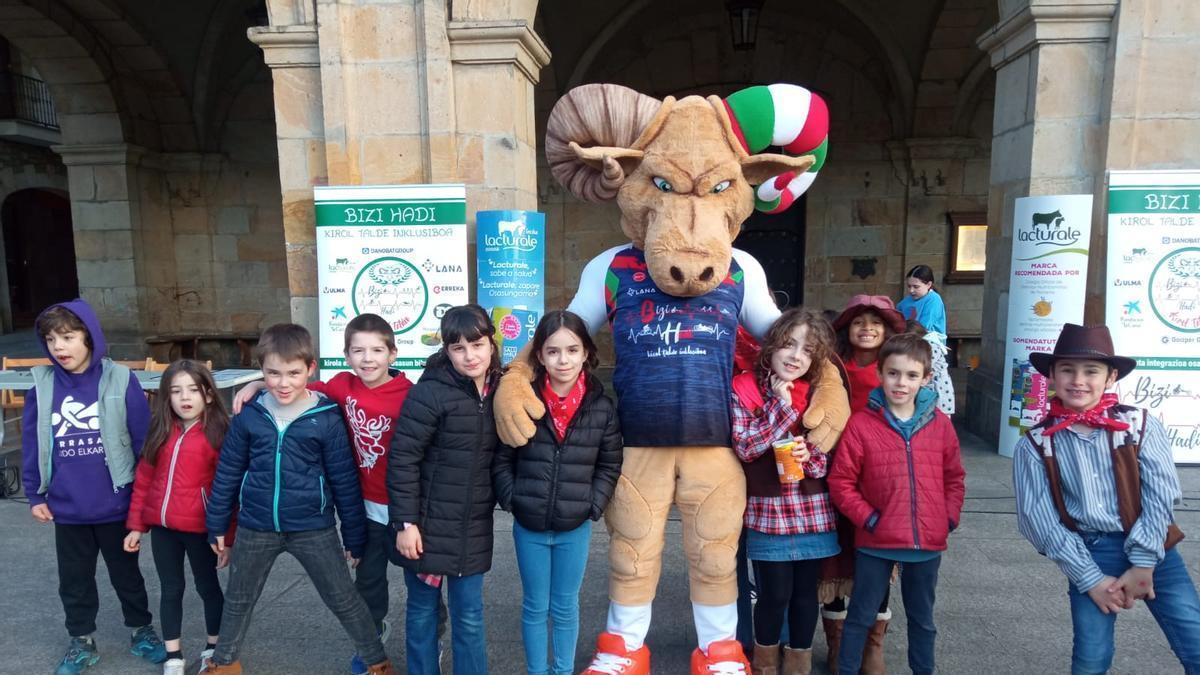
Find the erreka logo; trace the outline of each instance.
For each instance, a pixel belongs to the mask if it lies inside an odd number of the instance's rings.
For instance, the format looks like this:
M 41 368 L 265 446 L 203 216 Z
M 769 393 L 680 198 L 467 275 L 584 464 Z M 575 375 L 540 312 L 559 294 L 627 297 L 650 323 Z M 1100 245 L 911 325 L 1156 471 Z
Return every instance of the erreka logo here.
M 1018 240 L 1024 242 L 1033 242 L 1037 246 L 1047 245 L 1056 246 L 1069 246 L 1077 244 L 1082 234 L 1080 230 L 1064 224 L 1065 219 L 1059 209 L 1049 213 L 1032 213 L 1032 223 L 1029 229 L 1018 231 L 1017 236 Z
M 497 226 L 497 235 L 484 234 L 484 244 L 489 247 L 508 248 L 526 252 L 534 250 L 538 244 L 538 239 L 536 233 L 528 231 L 525 221 L 498 221 Z

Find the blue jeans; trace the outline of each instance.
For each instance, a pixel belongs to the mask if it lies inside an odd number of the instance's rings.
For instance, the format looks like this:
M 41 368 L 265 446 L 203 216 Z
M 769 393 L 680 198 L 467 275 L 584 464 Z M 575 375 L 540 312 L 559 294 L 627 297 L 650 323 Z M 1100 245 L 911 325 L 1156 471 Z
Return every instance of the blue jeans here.
M 213 659 L 216 664 L 227 665 L 235 661 L 250 624 L 253 609 L 261 594 L 276 558 L 285 551 L 291 553 L 300 563 L 311 580 L 323 602 L 339 620 L 366 665 L 382 663 L 387 658 L 368 609 L 356 590 L 343 554 L 342 544 L 335 528 L 331 526 L 319 530 L 292 532 L 269 532 L 238 528 L 236 544 L 232 548 L 229 579 L 225 594 L 219 639 Z
M 446 576 L 442 582 L 447 588 L 452 640 L 453 675 L 484 675 L 488 673 L 483 611 L 483 573 L 464 577 Z M 407 592 L 406 641 L 407 670 L 410 675 L 440 675 L 437 631 L 440 590 L 421 581 L 414 572 L 406 569 L 404 575 Z
M 1155 569 L 1153 577 L 1155 599 L 1144 601 L 1188 675 L 1200 674 L 1200 599 L 1177 550 L 1171 549 Z M 1070 584 L 1068 589 L 1074 632 L 1072 675 L 1107 674 L 1113 660 L 1116 614 L 1104 614 L 1087 595 Z M 1131 565 L 1124 553 L 1124 535 L 1120 533 L 1083 535 L 1084 541 L 1096 564 L 1105 575 L 1119 578 Z
M 523 587 L 522 631 L 528 675 L 543 675 L 548 674 L 547 651 L 548 641 L 547 616 L 553 619 L 553 674 L 570 675 L 574 672 L 574 662 L 579 631 L 579 594 L 584 576 L 590 544 L 592 525 L 590 520 L 572 530 L 564 532 L 545 531 L 539 532 L 529 530 L 514 521 L 513 532 L 516 556 Z
M 894 561 L 858 552 L 855 557 L 854 587 L 847 612 L 838 658 L 840 675 L 858 675 L 869 630 L 875 624 L 879 607 L 889 587 Z M 941 556 L 929 560 L 917 563 L 904 562 L 901 567 L 901 590 L 907 619 L 909 667 L 914 675 L 933 675 L 935 668 L 935 647 L 936 629 L 932 615 Z

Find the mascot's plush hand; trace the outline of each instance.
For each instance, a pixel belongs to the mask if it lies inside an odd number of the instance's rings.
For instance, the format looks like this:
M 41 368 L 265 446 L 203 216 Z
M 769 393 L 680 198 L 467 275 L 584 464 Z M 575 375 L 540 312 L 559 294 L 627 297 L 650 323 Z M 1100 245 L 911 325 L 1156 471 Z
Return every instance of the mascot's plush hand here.
M 803 426 L 811 430 L 806 437 L 808 443 L 823 452 L 830 452 L 837 443 L 850 415 L 850 408 L 847 393 L 839 370 L 833 362 L 828 360 L 823 364 L 818 386 L 814 389 L 810 404 L 802 419 Z
M 524 445 L 535 435 L 536 427 L 534 421 L 541 418 L 545 413 L 545 406 L 535 393 L 531 385 L 533 370 L 527 361 L 517 357 L 510 364 L 507 372 L 501 379 L 496 391 L 493 407 L 497 433 L 501 442 L 511 447 L 519 447 Z

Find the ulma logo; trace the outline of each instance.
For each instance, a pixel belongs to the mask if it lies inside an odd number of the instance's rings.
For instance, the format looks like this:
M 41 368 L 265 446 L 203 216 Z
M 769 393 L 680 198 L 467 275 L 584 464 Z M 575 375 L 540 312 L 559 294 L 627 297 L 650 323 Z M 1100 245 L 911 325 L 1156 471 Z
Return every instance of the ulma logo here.
M 523 220 L 520 221 L 498 221 L 497 226 L 497 235 L 485 234 L 484 239 L 484 246 L 498 248 L 508 248 L 526 252 L 534 250 L 538 244 L 537 233 L 529 230 Z

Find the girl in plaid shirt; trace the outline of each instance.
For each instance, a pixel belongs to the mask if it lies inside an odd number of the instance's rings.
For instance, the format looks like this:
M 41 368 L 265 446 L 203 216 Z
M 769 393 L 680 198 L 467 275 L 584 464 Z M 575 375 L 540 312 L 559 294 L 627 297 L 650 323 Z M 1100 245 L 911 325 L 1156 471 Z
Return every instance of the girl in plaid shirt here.
M 754 370 L 734 377 L 732 398 L 733 446 L 746 472 L 748 500 L 745 515 L 747 557 L 753 562 L 759 596 L 754 611 L 755 642 L 753 662 L 755 672 L 774 672 L 780 665 L 780 633 L 786 612 L 789 629 L 789 643 L 783 650 L 782 673 L 811 673 L 812 642 L 819 608 L 817 592 L 822 560 L 839 553 L 835 516 L 825 481 L 829 460 L 827 449 L 807 446 L 800 421 L 821 369 L 812 365 L 834 357 L 834 335 L 828 322 L 814 311 L 801 308 L 787 310 L 768 331 Z M 795 438 L 792 455 L 803 468 L 804 479 L 783 484 L 776 466 L 773 441 Z

